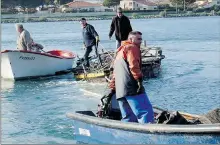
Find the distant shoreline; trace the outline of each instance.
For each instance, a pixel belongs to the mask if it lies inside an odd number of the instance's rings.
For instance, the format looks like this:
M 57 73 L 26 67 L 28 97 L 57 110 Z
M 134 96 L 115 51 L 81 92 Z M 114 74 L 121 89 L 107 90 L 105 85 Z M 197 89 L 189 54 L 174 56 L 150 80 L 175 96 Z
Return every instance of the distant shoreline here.
M 80 21 L 78 20 L 82 17 L 84 17 L 88 20 L 111 20 L 114 15 L 105 15 L 87 16 L 53 16 L 53 14 L 49 15 L 35 16 L 28 16 L 28 15 L 21 17 L 20 15 L 16 15 L 9 17 L 4 18 L 4 14 L 3 16 L 2 14 L 1 23 L 26 23 L 43 22 L 53 22 L 72 21 Z M 162 18 L 168 18 L 187 17 L 192 17 L 211 16 L 220 16 L 218 15 L 213 15 L 209 13 L 202 13 L 184 14 L 162 14 L 164 13 L 157 15 L 140 15 L 137 13 L 134 14 L 129 16 L 128 17 L 131 19 L 143 19 Z M 126 14 L 124 15 L 128 16 Z

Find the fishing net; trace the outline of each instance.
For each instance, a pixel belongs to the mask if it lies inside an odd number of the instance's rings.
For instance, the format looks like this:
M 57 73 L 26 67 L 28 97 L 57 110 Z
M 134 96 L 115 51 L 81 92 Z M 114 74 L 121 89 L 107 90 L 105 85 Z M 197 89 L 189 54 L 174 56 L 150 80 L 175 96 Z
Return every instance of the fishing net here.
M 92 78 L 99 78 L 110 77 L 112 69 L 112 63 L 114 59 L 115 55 L 115 52 L 113 51 L 102 51 L 102 53 L 98 54 L 100 56 L 94 55 L 89 58 L 90 63 L 90 67 L 85 67 L 85 63 L 82 58 L 78 60 L 76 68 L 74 68 L 73 72 L 75 76 L 84 74 L 85 75 L 84 79 L 90 79 L 87 75 L 92 73 L 93 74 L 98 76 Z M 149 48 L 143 47 L 141 48 L 142 62 L 142 72 L 144 76 L 145 77 L 149 78 L 158 76 L 160 71 L 161 60 L 164 59 L 164 55 L 162 55 L 162 50 L 158 47 L 159 48 Z M 150 52 L 153 49 L 154 49 L 156 53 L 154 54 Z

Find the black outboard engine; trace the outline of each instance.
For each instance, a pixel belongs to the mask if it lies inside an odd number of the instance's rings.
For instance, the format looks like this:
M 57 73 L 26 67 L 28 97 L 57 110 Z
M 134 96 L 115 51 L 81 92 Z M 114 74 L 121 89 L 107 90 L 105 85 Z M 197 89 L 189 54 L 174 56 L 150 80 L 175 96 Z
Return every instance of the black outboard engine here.
M 43 45 L 42 45 L 38 43 L 33 43 L 32 46 L 32 51 L 34 51 L 38 52 L 43 51 L 43 47 L 44 49 Z
M 112 97 L 104 96 L 101 98 L 101 101 L 99 105 L 98 103 L 98 108 L 97 117 L 110 119 L 117 120 L 121 120 L 121 114 L 118 103 L 116 99 L 116 97 L 114 94 Z

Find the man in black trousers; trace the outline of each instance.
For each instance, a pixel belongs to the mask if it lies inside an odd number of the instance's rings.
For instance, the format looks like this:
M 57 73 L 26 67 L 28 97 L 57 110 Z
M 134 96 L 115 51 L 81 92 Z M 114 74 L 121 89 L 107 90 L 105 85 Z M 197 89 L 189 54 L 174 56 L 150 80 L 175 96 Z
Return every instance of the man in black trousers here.
M 96 47 L 99 41 L 99 36 L 97 32 L 96 31 L 93 26 L 87 23 L 85 18 L 81 18 L 80 23 L 82 27 L 82 31 L 83 41 L 84 46 L 86 49 L 84 56 L 84 59 L 86 63 L 87 68 L 88 67 L 90 67 L 89 61 L 89 57 L 88 59 L 90 53 L 91 53 L 93 45 L 94 46 Z
M 111 41 L 111 38 L 114 32 L 115 32 L 116 44 L 116 49 L 120 47 L 121 45 L 121 41 L 127 40 L 129 34 L 132 30 L 131 23 L 130 25 L 130 21 L 124 14 L 123 16 L 122 10 L 123 9 L 119 7 L 117 10 L 117 14 L 114 18 L 113 16 L 112 22 L 110 26 L 109 38 Z

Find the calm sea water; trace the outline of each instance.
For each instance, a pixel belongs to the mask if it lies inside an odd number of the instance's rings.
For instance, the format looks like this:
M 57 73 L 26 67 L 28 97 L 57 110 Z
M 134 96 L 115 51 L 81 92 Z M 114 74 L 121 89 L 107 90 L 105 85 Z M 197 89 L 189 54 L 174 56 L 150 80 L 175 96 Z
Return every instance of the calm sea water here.
M 220 107 L 220 23 L 220 17 L 200 17 L 198 18 L 174 18 L 158 19 L 136 20 L 131 20 L 133 29 L 143 32 L 143 37 L 147 42 L 148 45 L 162 47 L 163 53 L 166 57 L 162 62 L 162 70 L 161 75 L 157 78 L 150 79 L 145 81 L 145 87 L 153 105 L 156 105 L 167 109 L 185 111 L 191 113 L 205 113 L 214 108 Z M 71 73 L 66 75 L 43 78 L 36 80 L 17 81 L 17 82 L 1 80 L 1 101 L 2 105 L 1 109 L 2 133 L 2 143 L 8 143 L 13 144 L 22 143 L 26 144 L 33 143 L 37 144 L 42 143 L 46 144 L 63 143 L 75 143 L 72 128 L 72 121 L 65 116 L 65 113 L 88 109 L 95 110 L 99 101 L 99 96 L 85 91 L 91 91 L 95 93 L 103 94 L 106 88 L 106 84 L 96 83 L 89 83 L 82 81 L 76 82 Z M 24 26 L 31 33 L 34 40 L 39 43 L 45 45 L 45 50 L 58 49 L 70 50 L 82 56 L 83 52 L 82 48 L 81 31 L 80 26 L 78 22 L 50 22 L 46 23 L 25 23 Z M 102 21 L 89 21 L 90 24 L 94 25 L 100 36 L 101 44 L 107 49 L 114 49 L 115 45 L 115 41 L 108 40 L 108 35 L 110 20 L 104 20 Z M 2 24 L 2 49 L 16 49 L 16 34 L 14 24 Z

